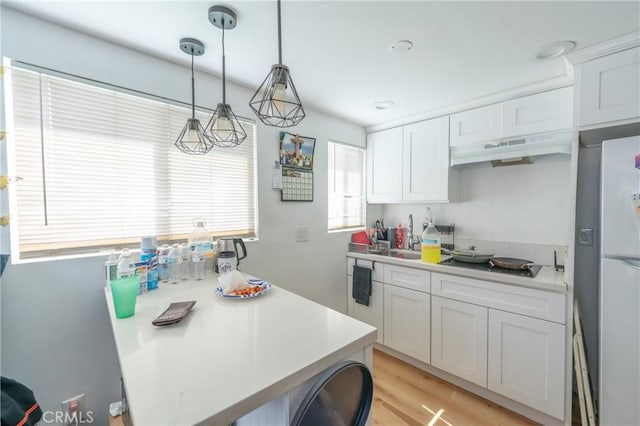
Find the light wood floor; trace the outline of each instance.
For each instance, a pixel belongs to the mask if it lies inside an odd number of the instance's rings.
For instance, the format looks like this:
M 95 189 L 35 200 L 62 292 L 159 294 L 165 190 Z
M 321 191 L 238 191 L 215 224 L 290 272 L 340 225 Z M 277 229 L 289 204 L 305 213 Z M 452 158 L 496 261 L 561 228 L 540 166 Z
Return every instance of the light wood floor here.
M 537 424 L 530 420 L 442 380 L 378 350 L 374 350 L 373 360 L 374 390 L 372 419 L 374 425 L 397 426 L 407 425 L 438 426 L 532 425 Z

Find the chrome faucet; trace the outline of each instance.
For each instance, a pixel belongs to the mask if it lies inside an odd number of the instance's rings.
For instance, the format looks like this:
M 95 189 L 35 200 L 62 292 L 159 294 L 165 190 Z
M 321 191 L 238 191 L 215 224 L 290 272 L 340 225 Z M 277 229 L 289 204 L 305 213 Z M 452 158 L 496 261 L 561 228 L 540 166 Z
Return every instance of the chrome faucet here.
M 408 220 L 407 237 L 407 246 L 409 250 L 414 250 L 414 245 L 418 244 L 419 242 L 417 237 L 414 237 L 413 232 L 413 218 L 412 214 L 409 214 Z

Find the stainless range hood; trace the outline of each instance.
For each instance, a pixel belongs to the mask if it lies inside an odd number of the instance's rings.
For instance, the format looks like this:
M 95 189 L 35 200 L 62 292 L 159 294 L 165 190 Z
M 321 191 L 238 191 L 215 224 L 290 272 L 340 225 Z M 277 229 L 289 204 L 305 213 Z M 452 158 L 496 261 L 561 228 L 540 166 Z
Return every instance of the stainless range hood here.
M 450 158 L 451 166 L 457 166 L 467 164 L 485 162 L 491 162 L 495 166 L 502 165 L 531 164 L 530 157 L 542 155 L 557 154 L 571 155 L 572 142 L 572 130 L 567 131 L 543 133 L 511 138 L 507 138 L 475 144 L 452 146 L 450 150 Z

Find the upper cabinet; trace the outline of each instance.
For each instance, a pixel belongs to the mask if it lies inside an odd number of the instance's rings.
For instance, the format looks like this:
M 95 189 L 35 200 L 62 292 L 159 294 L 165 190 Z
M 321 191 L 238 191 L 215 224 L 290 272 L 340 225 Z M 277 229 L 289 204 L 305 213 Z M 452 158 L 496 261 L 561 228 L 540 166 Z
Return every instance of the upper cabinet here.
M 450 143 L 451 147 L 461 146 L 513 137 L 571 129 L 573 112 L 573 87 L 567 87 L 544 92 L 478 108 L 451 115 L 450 128 Z
M 578 79 L 580 110 L 579 127 L 603 125 L 607 126 L 637 121 L 640 117 L 640 46 L 582 63 L 579 68 Z
M 525 135 L 571 129 L 573 120 L 573 86 L 510 100 L 503 103 L 503 133 L 502 137 L 506 138 Z
M 371 203 L 398 202 L 402 200 L 403 158 L 403 128 L 393 128 L 374 133 L 368 135 L 367 148 L 366 152 L 367 156 L 367 201 Z
M 499 139 L 502 135 L 503 109 L 503 105 L 500 103 L 474 109 L 454 114 L 450 116 L 450 146 L 457 146 L 471 144 L 480 141 L 485 141 Z
M 456 198 L 457 179 L 458 171 L 449 168 L 449 117 L 447 116 L 369 134 L 367 145 L 367 202 L 372 203 L 429 202 L 447 202 Z

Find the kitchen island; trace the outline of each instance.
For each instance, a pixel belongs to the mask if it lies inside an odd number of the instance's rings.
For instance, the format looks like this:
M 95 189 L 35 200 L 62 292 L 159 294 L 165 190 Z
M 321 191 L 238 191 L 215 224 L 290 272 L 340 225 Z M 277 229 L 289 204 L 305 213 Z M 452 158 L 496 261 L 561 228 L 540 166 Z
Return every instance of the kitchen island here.
M 177 284 L 160 284 L 159 288 L 137 297 L 135 317 L 116 319 L 109 289 L 104 289 L 132 421 L 136 425 L 152 425 L 229 424 L 245 416 L 248 424 L 287 424 L 294 414 L 305 387 L 314 376 L 345 359 L 357 359 L 371 368 L 372 346 L 376 333 L 375 328 L 276 286 L 263 295 L 248 299 L 226 299 L 213 294 L 218 281 L 216 276 L 204 281 L 184 281 Z M 191 300 L 197 302 L 190 314 L 180 323 L 164 327 L 152 326 L 151 321 L 163 312 L 170 303 Z

